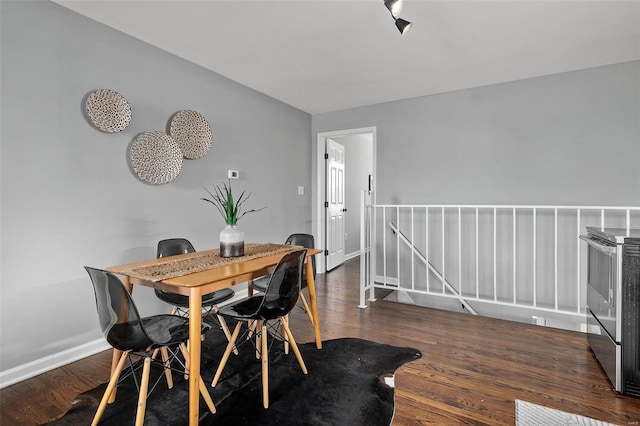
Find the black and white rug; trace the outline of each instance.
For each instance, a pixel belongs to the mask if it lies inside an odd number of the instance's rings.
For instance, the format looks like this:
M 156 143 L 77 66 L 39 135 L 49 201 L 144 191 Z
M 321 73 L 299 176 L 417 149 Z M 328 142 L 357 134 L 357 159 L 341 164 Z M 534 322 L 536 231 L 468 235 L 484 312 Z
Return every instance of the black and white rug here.
M 262 405 L 261 366 L 250 343 L 241 346 L 239 356 L 231 355 L 220 381 L 214 389 L 210 385 L 226 343 L 224 336 L 216 330 L 208 333 L 202 345 L 202 378 L 207 385 L 218 412 L 211 415 L 201 397 L 201 425 L 345 425 L 388 426 L 391 422 L 394 410 L 394 391 L 392 378 L 396 369 L 405 363 L 419 358 L 422 354 L 416 349 L 392 346 L 359 339 L 347 338 L 324 341 L 322 350 L 317 350 L 314 343 L 298 345 L 308 370 L 308 376 L 302 373 L 293 352 L 284 355 L 282 342 L 275 342 L 270 353 L 269 389 L 270 393 L 270 407 L 265 410 Z M 174 388 L 169 390 L 163 380 L 148 398 L 145 420 L 145 425 L 187 425 L 188 409 L 188 383 L 178 374 L 174 374 Z M 131 379 L 119 385 L 116 401 L 108 406 L 100 424 L 109 425 L 131 424 L 135 418 L 137 390 Z M 90 424 L 106 386 L 106 383 L 79 396 L 65 416 L 49 424 L 53 425 L 69 425 Z M 152 373 L 152 377 L 162 373 L 159 369 Z

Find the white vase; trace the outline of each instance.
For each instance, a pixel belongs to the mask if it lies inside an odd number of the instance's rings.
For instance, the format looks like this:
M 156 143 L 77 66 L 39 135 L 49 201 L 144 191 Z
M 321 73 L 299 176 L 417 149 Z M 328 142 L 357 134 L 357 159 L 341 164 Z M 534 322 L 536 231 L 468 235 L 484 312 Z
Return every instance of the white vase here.
M 244 232 L 235 225 L 231 225 L 227 224 L 224 229 L 220 233 L 220 256 L 225 258 L 230 257 L 238 257 L 244 255 Z

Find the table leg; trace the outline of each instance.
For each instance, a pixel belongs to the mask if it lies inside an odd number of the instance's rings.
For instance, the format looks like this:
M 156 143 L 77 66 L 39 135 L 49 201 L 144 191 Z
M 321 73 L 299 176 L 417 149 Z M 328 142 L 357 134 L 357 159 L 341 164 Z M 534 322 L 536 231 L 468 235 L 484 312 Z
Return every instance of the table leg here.
M 189 426 L 197 426 L 199 417 L 199 392 L 200 370 L 201 346 L 201 316 L 202 308 L 201 293 L 199 288 L 195 287 L 190 289 L 189 302 L 189 341 L 190 345 L 189 354 Z
M 306 269 L 307 285 L 309 293 L 311 307 L 313 319 L 313 323 L 315 335 L 316 345 L 317 349 L 322 349 L 322 343 L 320 331 L 320 324 L 318 316 L 317 302 L 316 297 L 315 284 L 313 274 L 312 260 L 308 256 L 306 264 Z
M 119 361 L 122 355 L 122 351 L 114 348 L 112 358 L 111 373 L 110 377 L 112 376 L 116 369 Z M 122 278 L 122 282 L 124 286 L 131 295 L 133 288 L 133 286 L 130 281 L 130 277 L 125 274 Z M 110 404 L 115 401 L 116 397 L 117 386 L 115 386 L 112 391 L 107 402 Z

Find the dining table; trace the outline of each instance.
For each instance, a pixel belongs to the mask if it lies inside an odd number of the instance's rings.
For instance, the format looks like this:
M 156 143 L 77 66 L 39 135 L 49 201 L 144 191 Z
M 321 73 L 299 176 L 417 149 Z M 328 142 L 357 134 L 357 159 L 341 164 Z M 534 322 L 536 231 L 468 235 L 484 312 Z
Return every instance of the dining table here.
M 305 270 L 317 350 L 322 348 L 316 293 L 311 257 L 324 251 L 320 249 L 308 248 L 283 244 L 264 244 L 252 243 L 246 244 L 243 256 L 229 258 L 221 257 L 219 249 L 208 250 L 108 267 L 106 270 L 122 277 L 122 282 L 130 293 L 135 285 L 141 285 L 183 295 L 189 297 L 189 313 L 202 312 L 202 296 L 212 292 L 246 282 L 250 284 L 254 279 L 270 274 L 283 256 L 290 251 L 301 249 L 307 250 Z M 202 321 L 202 316 L 189 314 L 189 425 L 193 426 L 198 424 L 199 414 L 199 392 Z M 121 352 L 114 348 L 112 367 L 113 371 Z M 109 400 L 115 400 L 115 389 Z

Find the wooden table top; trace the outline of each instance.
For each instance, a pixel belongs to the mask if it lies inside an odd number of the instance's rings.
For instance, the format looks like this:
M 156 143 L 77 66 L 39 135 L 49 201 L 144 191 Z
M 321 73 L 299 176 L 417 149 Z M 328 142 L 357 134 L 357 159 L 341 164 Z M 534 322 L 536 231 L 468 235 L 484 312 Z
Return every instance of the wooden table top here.
M 270 273 L 269 269 L 274 267 L 287 252 L 302 248 L 297 246 L 270 244 L 245 244 L 245 251 L 248 255 L 235 258 L 220 258 L 218 249 L 190 253 L 163 258 L 155 259 L 108 267 L 107 270 L 114 273 L 129 276 L 139 283 L 153 287 L 166 289 L 166 285 L 185 288 L 196 287 L 219 282 L 218 288 L 226 287 Z M 190 262 L 195 259 L 216 260 L 223 259 L 218 263 L 210 263 L 200 270 L 196 272 L 179 273 L 179 262 Z M 170 270 L 175 272 L 174 276 L 167 278 L 150 277 L 149 271 L 167 264 Z M 322 249 L 307 249 L 307 257 L 322 253 Z M 259 253 L 260 247 L 270 249 L 265 252 Z

